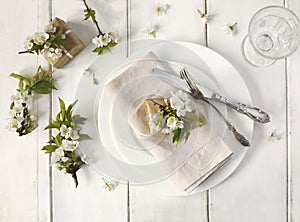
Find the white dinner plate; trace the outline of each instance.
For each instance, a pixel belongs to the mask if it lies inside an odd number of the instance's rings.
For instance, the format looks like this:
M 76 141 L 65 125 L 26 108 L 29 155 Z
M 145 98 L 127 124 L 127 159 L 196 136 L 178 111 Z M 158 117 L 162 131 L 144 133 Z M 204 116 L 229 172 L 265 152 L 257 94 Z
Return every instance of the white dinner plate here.
M 92 85 L 90 81 L 85 78 L 81 78 L 76 94 L 76 98 L 78 98 L 77 113 L 88 119 L 83 127 L 82 131 L 92 137 L 92 140 L 86 140 L 81 142 L 81 150 L 88 156 L 90 165 L 98 172 L 103 175 L 112 179 L 120 181 L 128 180 L 133 183 L 160 193 L 174 195 L 185 195 L 185 193 L 178 191 L 174 185 L 166 178 L 168 171 L 161 175 L 157 175 L 158 168 L 153 169 L 153 165 L 133 165 L 134 158 L 140 158 L 136 156 L 133 158 L 127 153 L 120 151 L 120 140 L 111 136 L 116 134 L 112 123 L 108 122 L 107 130 L 101 130 L 101 137 L 98 133 L 98 112 L 101 116 L 101 105 L 105 104 L 101 99 L 103 85 L 108 82 L 119 73 L 115 71 L 127 65 L 151 51 L 160 59 L 186 65 L 197 68 L 208 74 L 217 85 L 217 90 L 221 90 L 226 96 L 234 98 L 237 91 L 239 92 L 239 99 L 244 103 L 251 104 L 249 92 L 243 80 L 235 68 L 226 60 L 223 57 L 211 50 L 202 46 L 190 43 L 179 42 L 151 41 L 144 40 L 131 43 L 131 48 L 132 56 L 126 59 L 126 45 L 122 44 L 116 47 L 111 54 L 107 54 L 100 57 L 91 65 L 90 70 L 95 73 L 95 76 L 100 83 L 98 87 Z M 243 147 L 234 140 L 230 134 L 223 135 L 224 130 L 221 130 L 221 135 L 229 147 L 233 150 L 234 154 L 229 164 L 224 167 L 197 188 L 191 193 L 197 193 L 210 188 L 218 184 L 228 177 L 238 166 L 247 152 L 247 148 Z M 231 120 L 246 137 L 251 140 L 253 125 L 252 121 L 233 112 L 229 112 L 228 116 Z M 108 150 L 107 142 L 103 143 L 103 138 L 111 137 L 110 143 L 115 144 L 108 144 L 116 149 Z M 112 114 L 112 106 L 106 110 L 110 110 L 106 115 Z M 235 88 L 232 87 L 232 82 L 235 82 Z M 134 174 L 127 173 L 133 170 Z M 184 156 L 189 154 L 182 153 Z M 128 158 L 132 160 L 127 162 Z

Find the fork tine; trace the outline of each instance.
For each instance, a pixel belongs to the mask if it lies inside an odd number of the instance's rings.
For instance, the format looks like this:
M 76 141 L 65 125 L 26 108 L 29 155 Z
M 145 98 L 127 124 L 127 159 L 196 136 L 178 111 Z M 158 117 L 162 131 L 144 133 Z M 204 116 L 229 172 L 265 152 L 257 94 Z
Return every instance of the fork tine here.
M 180 77 L 185 80 L 190 91 L 193 92 L 194 90 L 191 84 L 190 85 L 190 80 L 189 82 L 186 76 L 186 71 L 185 73 L 184 69 L 181 69 L 179 73 L 180 73 Z
M 185 67 L 184 66 L 183 70 L 185 77 L 186 80 L 190 83 L 192 87 L 195 91 L 199 91 L 199 90 L 195 82 L 190 75 Z
M 195 83 L 189 75 L 185 67 L 180 70 L 180 74 L 181 78 L 185 80 L 189 88 L 192 93 L 197 93 L 202 94 Z

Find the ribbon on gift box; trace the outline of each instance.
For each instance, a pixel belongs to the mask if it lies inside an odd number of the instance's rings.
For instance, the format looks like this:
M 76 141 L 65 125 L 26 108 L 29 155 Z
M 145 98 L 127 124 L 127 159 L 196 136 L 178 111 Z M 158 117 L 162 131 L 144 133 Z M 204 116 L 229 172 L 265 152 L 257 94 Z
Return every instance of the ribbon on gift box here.
M 69 53 L 65 47 L 61 46 L 61 48 L 66 55 L 71 59 L 74 57 L 71 53 Z M 71 29 L 68 29 L 68 30 L 64 32 L 65 37 L 66 36 L 70 33 L 73 32 Z

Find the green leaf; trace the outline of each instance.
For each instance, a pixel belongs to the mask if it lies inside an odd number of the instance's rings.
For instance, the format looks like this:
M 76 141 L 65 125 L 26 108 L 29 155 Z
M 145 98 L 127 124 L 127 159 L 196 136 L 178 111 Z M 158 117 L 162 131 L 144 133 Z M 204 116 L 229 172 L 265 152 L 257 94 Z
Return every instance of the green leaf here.
M 59 96 L 59 101 L 61 112 L 61 116 L 63 122 L 65 119 L 66 107 L 64 102 Z
M 23 92 L 24 90 L 24 84 L 23 80 L 19 80 L 18 89 L 19 87 L 20 92 Z
M 39 66 L 36 73 L 32 78 L 31 81 L 31 85 L 33 85 L 38 82 L 42 80 L 49 80 L 47 81 L 52 82 L 53 78 L 52 77 L 52 72 L 50 71 L 46 71 L 41 68 L 41 66 Z
M 45 153 L 51 153 L 55 151 L 58 147 L 55 145 L 47 145 L 45 146 L 41 149 L 45 151 Z
M 60 123 L 57 121 L 53 121 L 53 122 L 49 124 L 49 125 L 44 128 L 44 130 L 56 128 L 56 129 L 60 129 Z
M 57 134 L 56 138 L 55 136 L 55 143 L 57 147 L 60 147 L 62 142 L 62 140 L 60 134 Z
M 96 20 L 96 14 L 95 10 L 92 9 L 92 8 L 88 8 L 84 10 L 85 14 L 84 13 L 85 17 L 84 20 L 88 20 L 90 17 L 94 23 Z
M 71 123 L 73 119 L 72 116 L 72 112 L 73 114 L 72 110 L 75 105 L 76 104 L 78 100 L 74 101 L 76 102 L 71 103 L 68 107 L 66 111 L 66 118 L 69 123 Z
M 11 77 L 13 77 L 23 81 L 28 85 L 30 85 L 30 83 L 29 79 L 28 79 L 25 77 L 21 75 L 15 73 L 11 73 L 10 76 Z
M 76 104 L 78 100 L 75 101 L 68 106 L 67 111 L 68 112 L 70 112 Z
M 45 80 L 41 80 L 41 81 L 36 82 L 31 88 L 33 91 L 39 94 L 49 94 L 52 90 L 53 89 L 58 89 L 49 81 Z
M 111 52 L 111 48 L 112 48 L 118 44 L 115 42 L 109 42 L 107 46 L 99 47 L 95 48 L 92 52 L 94 52 L 98 54 L 99 55 L 101 55 L 105 53 L 106 52 Z

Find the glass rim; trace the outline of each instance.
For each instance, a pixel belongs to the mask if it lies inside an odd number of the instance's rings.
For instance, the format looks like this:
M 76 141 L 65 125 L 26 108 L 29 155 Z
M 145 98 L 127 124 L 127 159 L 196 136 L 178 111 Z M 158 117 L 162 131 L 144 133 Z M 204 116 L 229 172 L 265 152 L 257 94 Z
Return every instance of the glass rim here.
M 282 59 L 287 57 L 291 55 L 298 49 L 299 45 L 299 44 L 289 53 L 285 55 L 277 57 L 273 57 L 271 56 L 265 55 L 259 52 L 260 51 L 255 48 L 257 47 L 254 47 L 254 43 L 253 42 L 251 37 L 250 39 L 250 25 L 253 21 L 256 16 L 257 15 L 262 11 L 263 11 L 274 8 L 274 9 L 277 8 L 281 9 L 290 13 L 296 18 L 299 24 L 300 24 L 300 18 L 291 10 L 290 9 L 283 6 L 277 5 L 271 5 L 262 8 L 255 12 L 251 18 L 249 23 L 248 26 L 248 34 L 249 40 L 254 49 L 256 53 L 269 59 L 273 59 L 277 60 L 278 59 Z

